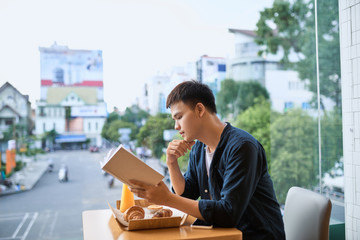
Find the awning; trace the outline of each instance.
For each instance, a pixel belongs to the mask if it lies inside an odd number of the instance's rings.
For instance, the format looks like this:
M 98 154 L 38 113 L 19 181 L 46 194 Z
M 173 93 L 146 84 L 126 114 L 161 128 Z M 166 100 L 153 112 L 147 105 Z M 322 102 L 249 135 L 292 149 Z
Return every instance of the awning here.
M 80 142 L 85 142 L 86 140 L 86 135 L 82 134 L 74 134 L 72 135 L 57 135 L 55 139 L 55 142 L 58 143 L 63 143 Z

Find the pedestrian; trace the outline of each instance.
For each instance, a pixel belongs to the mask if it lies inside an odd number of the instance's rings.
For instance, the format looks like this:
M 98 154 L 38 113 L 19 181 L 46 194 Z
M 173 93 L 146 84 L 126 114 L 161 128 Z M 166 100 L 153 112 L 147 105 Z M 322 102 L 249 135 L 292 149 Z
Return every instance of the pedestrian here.
M 194 81 L 186 81 L 178 85 L 172 90 L 167 99 L 166 105 L 171 111 L 172 117 L 175 121 L 175 128 L 183 138 L 183 140 L 174 140 L 168 144 L 166 155 L 166 162 L 168 167 L 173 188 L 173 193 L 169 190 L 163 181 L 156 185 L 148 185 L 138 181 L 132 181 L 137 187 L 130 190 L 139 197 L 144 198 L 155 204 L 164 205 L 178 209 L 216 227 L 235 227 L 242 231 L 244 239 L 285 239 L 284 227 L 279 205 L 276 198 L 271 178 L 268 172 L 265 152 L 261 144 L 251 135 L 245 131 L 232 126 L 229 122 L 222 122 L 217 115 L 214 95 L 207 85 Z M 183 176 L 178 165 L 177 159 L 185 154 L 191 148 L 187 172 Z

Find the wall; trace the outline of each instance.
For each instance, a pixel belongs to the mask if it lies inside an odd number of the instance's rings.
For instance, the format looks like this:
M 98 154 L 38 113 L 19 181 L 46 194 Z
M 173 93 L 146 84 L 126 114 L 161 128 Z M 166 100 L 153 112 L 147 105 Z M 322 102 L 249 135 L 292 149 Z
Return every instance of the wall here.
M 360 77 L 359 73 L 360 65 L 360 0 L 339 0 L 339 13 L 340 35 L 341 62 L 342 88 L 343 130 L 344 167 L 345 175 L 345 217 L 346 239 L 359 239 L 360 233 Z

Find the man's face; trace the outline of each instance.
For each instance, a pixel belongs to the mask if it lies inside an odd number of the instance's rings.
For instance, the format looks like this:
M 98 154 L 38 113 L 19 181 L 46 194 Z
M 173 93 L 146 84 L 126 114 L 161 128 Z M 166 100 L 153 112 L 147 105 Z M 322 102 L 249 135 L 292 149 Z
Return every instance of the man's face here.
M 174 103 L 171 106 L 171 111 L 172 117 L 175 121 L 175 130 L 179 131 L 180 135 L 184 138 L 185 141 L 190 142 L 196 139 L 198 134 L 199 129 L 198 125 L 199 121 L 199 119 L 196 115 L 195 111 L 181 101 Z

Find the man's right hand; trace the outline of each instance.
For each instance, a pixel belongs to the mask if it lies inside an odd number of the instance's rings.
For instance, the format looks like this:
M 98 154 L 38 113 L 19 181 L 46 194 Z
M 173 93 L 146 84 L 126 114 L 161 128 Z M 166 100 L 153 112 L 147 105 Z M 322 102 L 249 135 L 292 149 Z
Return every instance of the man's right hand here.
M 169 143 L 166 154 L 166 161 L 168 165 L 171 164 L 177 163 L 177 159 L 180 157 L 185 155 L 192 147 L 195 143 L 195 141 L 187 142 L 184 140 L 174 140 Z

